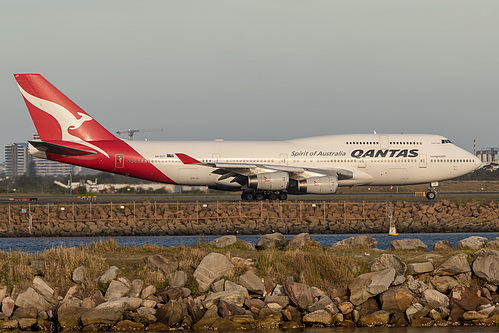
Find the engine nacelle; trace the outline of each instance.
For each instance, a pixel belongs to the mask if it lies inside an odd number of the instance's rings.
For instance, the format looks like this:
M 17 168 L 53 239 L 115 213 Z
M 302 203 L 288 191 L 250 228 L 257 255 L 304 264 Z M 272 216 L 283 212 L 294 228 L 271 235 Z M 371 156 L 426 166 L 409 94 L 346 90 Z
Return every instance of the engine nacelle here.
M 312 177 L 301 180 L 298 181 L 297 188 L 298 192 L 304 193 L 321 194 L 332 194 L 336 192 L 338 185 L 338 181 L 337 177 L 333 176 L 323 176 L 319 177 Z
M 263 173 L 249 176 L 247 186 L 250 188 L 261 190 L 283 190 L 287 188 L 289 184 L 289 174 L 286 172 L 271 172 L 269 173 Z

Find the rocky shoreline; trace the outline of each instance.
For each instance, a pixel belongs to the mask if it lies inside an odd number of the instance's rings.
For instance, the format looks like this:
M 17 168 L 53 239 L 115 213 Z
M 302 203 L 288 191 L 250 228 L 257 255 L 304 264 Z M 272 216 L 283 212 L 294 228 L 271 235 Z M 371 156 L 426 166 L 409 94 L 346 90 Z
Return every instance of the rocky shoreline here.
M 459 325 L 499 325 L 499 237 L 492 240 L 475 236 L 461 240 L 456 250 L 446 241 L 437 242 L 431 252 L 419 239 L 393 240 L 391 249 L 386 251 L 375 249 L 376 240 L 365 235 L 346 239 L 324 250 L 304 232 L 286 241 L 281 233 L 263 235 L 255 246 L 229 235 L 196 247 L 154 248 L 121 249 L 109 240 L 106 252 L 115 252 L 115 257 L 132 257 L 136 253 L 149 252 L 143 259 L 134 264 L 135 270 L 110 266 L 96 274 L 92 273 L 92 260 L 85 259 L 80 253 L 89 250 L 84 248 L 71 250 L 76 259 L 69 258 L 71 275 L 63 278 L 60 285 L 50 285 L 46 261 L 28 257 L 31 278 L 22 290 L 6 273 L 2 276 L 0 326 L 3 330 L 134 330 L 209 329 L 220 330 L 342 326 L 436 326 Z M 62 248 L 48 256 L 55 261 L 68 255 Z M 146 284 L 146 277 L 158 277 L 157 284 Z M 324 279 L 314 281 L 310 274 L 313 270 Z M 284 261 L 289 261 L 294 270 L 286 270 Z M 145 278 L 133 278 L 139 271 Z
M 77 236 L 137 236 L 152 235 L 157 236 L 218 235 L 231 234 L 258 235 L 275 232 L 290 234 L 309 233 L 313 234 L 384 233 L 388 232 L 390 216 L 401 233 L 438 232 L 499 232 L 499 203 L 495 201 L 474 203 L 470 202 L 463 203 L 444 200 L 435 202 L 324 202 L 293 202 L 273 203 L 267 202 L 245 203 L 238 202 L 174 203 L 160 203 L 150 202 L 119 204 L 25 205 L 8 205 L 0 206 L 0 225 L 1 237 L 22 237 L 31 236 L 54 237 Z

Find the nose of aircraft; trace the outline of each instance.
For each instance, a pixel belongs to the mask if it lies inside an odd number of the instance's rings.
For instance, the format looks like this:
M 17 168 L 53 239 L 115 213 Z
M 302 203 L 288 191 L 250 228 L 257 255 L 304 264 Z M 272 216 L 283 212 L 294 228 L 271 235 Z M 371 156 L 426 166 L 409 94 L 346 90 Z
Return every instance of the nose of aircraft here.
M 479 158 L 474 155 L 472 155 L 474 159 L 473 161 L 474 169 L 475 170 L 479 168 L 482 164 L 482 162 Z

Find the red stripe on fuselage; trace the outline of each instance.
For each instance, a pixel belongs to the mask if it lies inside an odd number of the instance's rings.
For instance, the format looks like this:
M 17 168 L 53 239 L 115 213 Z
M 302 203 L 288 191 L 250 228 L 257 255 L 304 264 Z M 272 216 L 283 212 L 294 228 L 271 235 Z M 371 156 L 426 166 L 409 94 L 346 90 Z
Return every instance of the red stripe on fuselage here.
M 134 177 L 162 183 L 175 184 L 175 182 L 168 177 L 156 167 L 124 141 L 120 140 L 113 140 L 111 141 L 89 141 L 89 143 L 102 149 L 110 156 L 108 157 L 99 152 L 97 154 L 89 156 L 65 156 L 47 152 L 47 159 L 56 161 L 80 166 L 109 172 L 126 175 Z M 62 145 L 73 148 L 96 151 L 95 149 L 79 143 L 68 141 L 61 141 L 47 140 L 47 142 Z M 115 158 L 118 153 L 124 156 L 123 168 L 117 168 Z M 131 160 L 140 162 L 128 163 Z

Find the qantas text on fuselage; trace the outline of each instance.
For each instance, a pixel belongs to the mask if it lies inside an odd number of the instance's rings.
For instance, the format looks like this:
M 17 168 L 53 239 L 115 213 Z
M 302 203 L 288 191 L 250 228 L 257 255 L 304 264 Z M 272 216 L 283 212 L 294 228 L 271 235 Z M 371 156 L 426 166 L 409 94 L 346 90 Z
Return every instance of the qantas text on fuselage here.
M 366 134 L 334 135 L 283 141 L 180 141 L 158 142 L 133 141 L 117 138 L 51 84 L 39 74 L 14 74 L 17 82 L 40 138 L 29 142 L 29 153 L 37 157 L 164 183 L 186 185 L 203 185 L 215 189 L 233 191 L 243 191 L 242 198 L 248 200 L 276 199 L 285 200 L 288 194 L 333 194 L 340 186 L 431 184 L 426 196 L 430 199 L 436 198 L 434 187 L 439 181 L 457 177 L 472 171 L 481 165 L 475 156 L 456 146 L 443 136 L 426 134 Z

